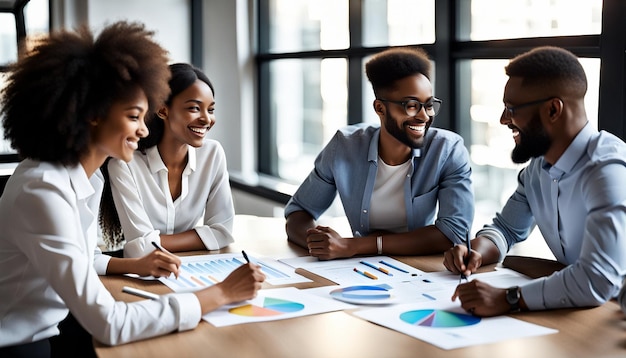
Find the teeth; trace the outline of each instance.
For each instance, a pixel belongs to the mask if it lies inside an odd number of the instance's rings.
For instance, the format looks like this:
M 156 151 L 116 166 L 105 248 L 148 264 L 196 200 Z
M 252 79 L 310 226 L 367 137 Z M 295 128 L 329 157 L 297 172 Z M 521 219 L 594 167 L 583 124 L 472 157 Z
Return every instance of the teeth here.
M 207 129 L 206 127 L 199 127 L 201 128 L 195 127 L 190 127 L 191 131 L 195 132 L 196 133 L 202 134 L 206 133 Z
M 517 130 L 513 130 L 513 137 L 517 137 L 519 135 L 519 131 Z
M 138 143 L 134 141 L 129 141 L 131 140 L 127 141 L 129 147 L 130 147 L 134 150 L 136 150 L 138 147 Z
M 408 125 L 409 129 L 416 131 L 423 132 L 425 130 L 425 126 L 423 125 L 418 126 L 414 126 Z

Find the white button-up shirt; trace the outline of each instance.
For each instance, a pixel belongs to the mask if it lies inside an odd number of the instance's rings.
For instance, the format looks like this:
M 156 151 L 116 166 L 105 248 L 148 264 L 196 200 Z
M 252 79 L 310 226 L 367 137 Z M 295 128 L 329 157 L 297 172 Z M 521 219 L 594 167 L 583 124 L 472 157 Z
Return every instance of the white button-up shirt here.
M 97 247 L 97 216 L 103 181 L 100 171 L 88 179 L 82 166 L 66 166 L 24 159 L 17 167 L 7 184 L 0 203 L 0 347 L 42 340 L 58 334 L 57 324 L 68 315 L 68 309 L 94 338 L 106 344 L 114 345 L 196 327 L 201 317 L 201 308 L 198 300 L 194 294 L 175 294 L 162 296 L 159 300 L 145 300 L 132 303 L 116 302 L 100 280 L 95 267 L 100 271 L 105 270 L 109 259 L 100 253 Z
M 155 249 L 149 241 L 160 243 L 159 234 L 174 234 L 194 229 L 208 250 L 215 250 L 227 246 L 234 241 L 232 234 L 235 213 L 224 151 L 218 141 L 206 140 L 200 148 L 188 147 L 188 163 L 182 174 L 182 193 L 176 200 L 172 200 L 168 179 L 168 171 L 160 156 L 156 146 L 147 149 L 146 154 L 136 151 L 133 160 L 129 163 L 114 159 L 109 162 L 108 168 L 110 176 L 112 193 L 126 241 L 124 252 L 125 257 L 140 257 Z

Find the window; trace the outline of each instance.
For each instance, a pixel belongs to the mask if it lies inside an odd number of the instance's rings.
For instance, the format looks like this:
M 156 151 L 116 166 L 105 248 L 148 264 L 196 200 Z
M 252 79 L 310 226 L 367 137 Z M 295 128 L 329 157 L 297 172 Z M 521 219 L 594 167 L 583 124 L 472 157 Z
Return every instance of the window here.
M 259 5 L 260 20 L 258 55 L 260 100 L 259 105 L 259 172 L 298 184 L 308 175 L 315 157 L 339 127 L 358 122 L 379 122 L 371 108 L 373 95 L 364 74 L 364 64 L 371 55 L 389 46 L 416 45 L 423 47 L 434 61 L 436 96 L 445 100 L 434 126 L 450 129 L 462 135 L 471 156 L 476 197 L 477 222 L 484 223 L 481 213 L 492 216 L 512 192 L 519 167 L 512 164 L 509 156 L 513 143 L 510 132 L 498 123 L 502 109 L 502 93 L 506 77 L 503 69 L 509 59 L 535 46 L 548 45 L 564 47 L 579 56 L 587 74 L 589 85 L 586 101 L 587 117 L 598 129 L 606 129 L 623 138 L 624 89 L 624 53 L 623 8 L 619 0 L 482 0 L 438 2 L 434 0 L 260 0 Z
M 0 2 L 0 90 L 6 85 L 7 69 L 7 65 L 16 62 L 20 54 L 21 49 L 28 50 L 32 45 L 32 40 L 41 35 L 49 33 L 49 7 L 48 0 L 26 0 L 24 1 L 6 1 Z M 17 157 L 9 142 L 5 140 L 2 134 L 2 129 L 0 126 L 0 162 L 4 163 L 17 161 Z

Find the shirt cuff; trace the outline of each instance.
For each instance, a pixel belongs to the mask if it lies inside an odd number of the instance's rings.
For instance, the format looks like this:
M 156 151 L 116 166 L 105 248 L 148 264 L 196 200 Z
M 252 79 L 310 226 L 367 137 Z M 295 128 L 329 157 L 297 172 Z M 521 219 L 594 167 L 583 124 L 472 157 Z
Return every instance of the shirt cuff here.
M 131 258 L 135 258 L 142 257 L 156 249 L 151 243 L 153 241 L 160 245 L 160 232 L 157 230 L 150 232 L 146 237 L 139 237 L 130 241 L 126 242 L 124 246 L 124 257 Z
M 176 294 L 168 295 L 172 300 L 173 305 L 179 314 L 178 321 L 178 331 L 184 331 L 194 329 L 198 324 L 202 317 L 202 315 L 200 303 L 196 295 L 192 293 L 184 293 L 180 294 Z
M 499 252 L 499 257 L 498 261 L 501 262 L 503 261 L 508 251 L 508 244 L 505 238 L 501 234 L 500 232 L 494 229 L 488 228 L 484 228 L 479 230 L 475 237 L 481 236 L 486 238 L 493 242 L 497 248 Z
M 224 227 L 222 231 L 211 228 L 207 226 L 199 226 L 194 228 L 199 237 L 207 250 L 217 250 L 227 246 L 234 242 L 233 236 Z

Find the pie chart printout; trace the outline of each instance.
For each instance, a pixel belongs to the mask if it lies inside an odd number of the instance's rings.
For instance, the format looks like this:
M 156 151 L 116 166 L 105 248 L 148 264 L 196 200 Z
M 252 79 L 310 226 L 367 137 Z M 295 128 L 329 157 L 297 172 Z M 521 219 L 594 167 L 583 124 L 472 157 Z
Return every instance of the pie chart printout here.
M 400 314 L 400 319 L 405 322 L 410 324 L 424 327 L 439 328 L 447 328 L 462 327 L 474 325 L 480 322 L 481 318 L 471 315 L 435 309 L 424 309 L 409 311 Z
M 273 316 L 300 311 L 305 307 L 303 304 L 291 301 L 274 298 L 265 297 L 262 307 L 256 305 L 250 304 L 240 306 L 229 309 L 229 313 L 242 316 L 252 317 Z

